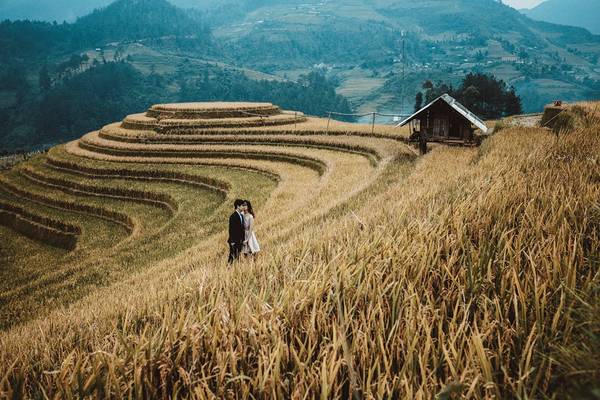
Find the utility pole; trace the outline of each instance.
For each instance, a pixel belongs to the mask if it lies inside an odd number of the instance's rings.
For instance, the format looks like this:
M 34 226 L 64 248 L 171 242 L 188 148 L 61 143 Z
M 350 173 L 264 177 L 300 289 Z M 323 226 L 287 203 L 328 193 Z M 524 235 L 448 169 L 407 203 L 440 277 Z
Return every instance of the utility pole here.
M 401 90 L 400 94 L 401 98 L 401 106 L 400 111 L 403 115 L 404 113 L 404 108 L 405 86 L 405 79 L 406 65 L 405 42 L 405 31 L 403 30 L 401 31 L 402 49 L 402 69 L 401 86 Z

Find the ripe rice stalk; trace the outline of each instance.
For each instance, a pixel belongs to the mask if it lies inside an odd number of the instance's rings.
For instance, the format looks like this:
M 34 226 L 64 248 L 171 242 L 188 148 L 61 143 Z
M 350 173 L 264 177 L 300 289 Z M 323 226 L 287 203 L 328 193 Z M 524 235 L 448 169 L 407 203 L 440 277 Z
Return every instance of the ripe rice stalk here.
M 352 144 L 347 141 L 319 140 L 315 138 L 273 137 L 258 136 L 248 139 L 241 136 L 213 136 L 203 135 L 192 137 L 191 135 L 185 136 L 168 135 L 170 136 L 157 135 L 152 137 L 138 137 L 120 136 L 99 131 L 98 137 L 109 141 L 138 144 L 163 144 L 186 145 L 200 145 L 204 144 L 217 145 L 238 145 L 242 142 L 244 146 L 261 146 L 300 147 L 344 151 L 356 154 L 360 154 L 370 158 L 375 167 L 382 157 L 379 152 L 379 148 L 368 147 L 360 144 Z M 383 145 L 380 149 L 384 150 Z
M 145 146 L 137 148 L 128 148 L 124 146 L 114 146 L 110 143 L 103 143 L 100 146 L 97 142 L 83 141 L 78 142 L 80 148 L 92 152 L 131 158 L 135 163 L 136 159 L 152 157 L 163 158 L 181 158 L 190 159 L 199 158 L 201 159 L 212 158 L 222 159 L 237 158 L 257 160 L 266 160 L 282 162 L 288 162 L 312 169 L 322 175 L 327 171 L 327 163 L 311 156 L 300 156 L 296 154 L 281 151 L 269 152 L 230 149 L 222 150 L 197 148 L 181 149 L 168 149 L 152 148 L 149 146 Z
M 408 127 L 397 127 L 394 125 L 375 125 L 372 132 L 372 125 L 347 123 L 339 121 L 331 120 L 328 128 L 326 119 L 314 117 L 307 117 L 307 120 L 292 127 L 292 125 L 278 127 L 275 129 L 267 126 L 261 127 L 248 127 L 209 129 L 199 129 L 189 130 L 187 134 L 221 134 L 250 135 L 258 133 L 269 134 L 320 135 L 374 137 L 385 138 L 401 141 L 407 141 L 410 134 Z M 186 132 L 182 132 L 179 134 L 186 134 Z
M 146 115 L 150 117 L 161 118 L 183 118 L 187 119 L 198 118 L 222 118 L 243 117 L 250 114 L 256 114 L 268 116 L 280 113 L 280 108 L 269 103 L 246 103 L 238 102 L 232 103 L 214 102 L 212 103 L 188 103 L 166 104 L 159 104 L 151 106 Z
M 160 208 L 168 212 L 172 218 L 177 213 L 179 206 L 175 199 L 167 194 L 147 191 L 134 190 L 129 188 L 113 187 L 101 187 L 94 185 L 88 185 L 75 182 L 67 179 L 54 177 L 43 174 L 30 167 L 25 167 L 19 172 L 35 183 L 52 188 L 57 189 L 70 194 L 92 196 L 130 200 L 147 204 Z
M 176 133 L 183 130 L 211 128 L 234 128 L 264 126 L 270 126 L 289 125 L 303 122 L 307 119 L 302 115 L 294 115 L 284 114 L 264 116 L 247 116 L 240 118 L 190 119 L 175 119 L 171 118 L 159 119 L 148 116 L 144 114 L 134 114 L 126 117 L 123 121 L 120 126 L 125 129 L 138 130 L 136 129 L 150 130 L 154 130 L 161 134 L 167 134 Z
M 96 217 L 104 219 L 114 223 L 120 225 L 127 230 L 129 234 L 133 234 L 136 228 L 134 221 L 126 214 L 103 208 L 75 202 L 67 201 L 31 192 L 15 185 L 4 177 L 0 177 L 0 183 L 4 189 L 18 197 L 22 197 L 31 201 L 57 208 L 69 211 L 79 212 L 92 215 Z
M 21 207 L 6 203 L 0 201 L 0 224 L 10 228 L 22 234 L 27 237 L 55 247 L 63 248 L 70 251 L 76 248 L 78 237 L 81 233 L 81 229 L 77 226 L 66 224 L 60 221 L 40 216 L 25 210 Z
M 85 159 L 124 164 L 153 164 L 174 165 L 178 164 L 189 165 L 209 166 L 226 167 L 226 168 L 259 173 L 277 181 L 281 179 L 276 169 L 265 167 L 256 167 L 256 163 L 244 160 L 235 159 L 227 160 L 227 162 L 217 160 L 205 159 L 180 158 L 155 157 L 132 157 L 112 155 L 86 150 L 79 146 L 79 140 L 65 144 L 65 149 L 67 154 Z
M 137 180 L 160 181 L 184 184 L 193 187 L 198 187 L 219 192 L 226 196 L 227 192 L 231 189 L 230 183 L 209 177 L 182 173 L 175 171 L 143 170 L 138 170 L 123 168 L 103 168 L 91 167 L 57 158 L 50 154 L 46 161 L 49 166 L 59 171 L 74 173 L 96 179 L 128 179 Z
M 144 271 L 91 293 L 64 313 L 56 310 L 45 317 L 0 335 L 0 365 L 9 368 L 18 360 L 1 391 L 36 396 L 43 390 L 50 397 L 88 395 L 86 382 L 98 382 L 105 396 L 164 396 L 177 391 L 181 397 L 203 396 L 247 398 L 321 396 L 344 398 L 351 396 L 351 371 L 361 378 L 354 381 L 365 398 L 434 398 L 438 393 L 471 399 L 529 397 L 574 398 L 596 386 L 600 366 L 595 355 L 599 350 L 598 258 L 600 217 L 597 155 L 600 143 L 597 126 L 588 126 L 556 137 L 543 129 L 507 128 L 477 149 L 435 147 L 431 153 L 407 165 L 383 164 L 374 170 L 364 158 L 338 152 L 318 151 L 330 161 L 328 174 L 298 207 L 290 196 L 301 191 L 278 192 L 265 206 L 275 223 L 259 236 L 270 252 L 231 268 L 223 262 L 222 234 Z M 294 233 L 288 239 L 272 228 L 286 224 Z M 291 165 L 279 166 L 283 184 L 289 184 L 285 172 Z M 350 210 L 370 229 L 359 230 Z M 364 189 L 348 195 L 348 188 L 365 182 Z M 299 177 L 315 172 L 296 168 Z M 344 354 L 344 345 L 352 356 L 352 364 Z M 372 178 L 389 167 L 381 180 Z M 252 162 L 263 167 L 267 161 Z

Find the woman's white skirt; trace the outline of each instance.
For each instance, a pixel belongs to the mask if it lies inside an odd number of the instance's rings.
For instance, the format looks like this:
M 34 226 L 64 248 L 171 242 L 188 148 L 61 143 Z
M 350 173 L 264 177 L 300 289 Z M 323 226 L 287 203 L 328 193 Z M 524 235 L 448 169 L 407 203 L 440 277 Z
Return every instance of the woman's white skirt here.
M 254 254 L 259 252 L 260 250 L 260 246 L 254 232 L 250 233 L 252 234 L 247 235 L 246 240 L 247 238 L 247 242 L 244 246 L 243 251 L 244 254 Z

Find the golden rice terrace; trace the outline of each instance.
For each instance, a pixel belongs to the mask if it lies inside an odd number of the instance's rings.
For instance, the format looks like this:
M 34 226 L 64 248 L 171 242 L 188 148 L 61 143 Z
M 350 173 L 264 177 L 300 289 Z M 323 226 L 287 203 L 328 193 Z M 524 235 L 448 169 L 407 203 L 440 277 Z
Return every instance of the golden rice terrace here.
M 422 158 L 405 142 L 409 132 L 391 126 L 368 126 L 317 119 L 267 103 L 185 103 L 158 105 L 27 160 L 0 175 L 0 398 L 403 398 L 412 399 L 597 398 L 600 388 L 600 115 L 595 102 L 566 107 L 553 130 L 506 125 L 477 148 L 436 146 Z M 263 249 L 259 257 L 227 266 L 226 223 L 235 198 L 251 199 L 257 212 L 257 233 Z

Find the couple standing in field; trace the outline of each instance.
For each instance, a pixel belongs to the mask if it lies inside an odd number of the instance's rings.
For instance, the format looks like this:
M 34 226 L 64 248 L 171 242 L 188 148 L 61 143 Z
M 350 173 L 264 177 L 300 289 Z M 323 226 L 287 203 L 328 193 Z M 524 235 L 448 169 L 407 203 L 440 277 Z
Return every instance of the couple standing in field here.
M 230 251 L 229 252 L 228 263 L 232 263 L 239 258 L 240 254 L 248 256 L 254 256 L 261 250 L 254 231 L 254 212 L 250 201 L 238 199 L 234 201 L 234 210 L 229 219 L 229 235 L 228 242 Z

